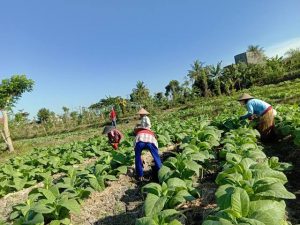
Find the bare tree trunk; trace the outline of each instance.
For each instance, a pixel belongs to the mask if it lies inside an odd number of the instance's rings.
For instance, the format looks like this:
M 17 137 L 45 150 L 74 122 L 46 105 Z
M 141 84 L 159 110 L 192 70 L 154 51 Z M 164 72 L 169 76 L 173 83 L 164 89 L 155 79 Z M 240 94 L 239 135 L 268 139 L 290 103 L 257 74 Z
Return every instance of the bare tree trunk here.
M 3 131 L 2 129 L 1 134 L 8 148 L 9 152 L 14 152 L 14 149 L 10 134 L 9 128 L 8 125 L 8 117 L 7 112 L 6 110 L 2 110 L 3 120 Z

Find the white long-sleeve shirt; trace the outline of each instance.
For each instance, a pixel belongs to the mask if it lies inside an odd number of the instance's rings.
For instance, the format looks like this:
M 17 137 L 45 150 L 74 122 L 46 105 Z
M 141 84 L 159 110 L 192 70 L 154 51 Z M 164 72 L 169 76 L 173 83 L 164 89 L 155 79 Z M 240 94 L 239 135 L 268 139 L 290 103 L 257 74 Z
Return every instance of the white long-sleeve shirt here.
M 141 122 L 141 126 L 145 128 L 149 128 L 150 130 L 151 126 L 151 123 L 149 117 L 145 115 L 145 116 L 142 117 Z

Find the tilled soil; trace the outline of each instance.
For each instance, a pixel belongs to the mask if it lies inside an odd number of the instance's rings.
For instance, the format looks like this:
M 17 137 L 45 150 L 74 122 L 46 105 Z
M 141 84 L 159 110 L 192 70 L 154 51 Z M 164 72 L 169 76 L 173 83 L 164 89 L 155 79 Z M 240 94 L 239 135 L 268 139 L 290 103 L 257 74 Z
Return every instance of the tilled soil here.
M 71 215 L 72 224 L 77 225 L 134 225 L 137 218 L 143 217 L 143 209 L 144 197 L 141 193 L 142 186 L 147 182 L 139 183 L 134 179 L 134 169 L 132 166 L 126 175 L 121 175 L 117 181 L 110 182 L 108 187 L 104 191 L 92 193 L 88 199 L 84 201 L 80 215 Z M 186 217 L 185 222 L 186 225 L 192 225 L 201 224 L 202 222 L 212 210 L 216 207 L 214 194 L 216 190 L 217 186 L 214 184 L 215 174 L 209 174 L 204 177 L 203 183 L 199 182 L 199 188 L 201 191 L 201 198 L 195 200 L 179 206 L 178 209 L 184 213 Z M 150 176 L 151 172 L 152 158 L 151 154 L 148 152 L 143 155 L 145 175 L 146 178 Z M 162 153 L 161 158 L 165 159 L 172 155 L 171 149 L 168 149 Z
M 100 192 L 93 192 L 89 197 L 82 205 L 82 209 L 80 215 L 71 215 L 72 223 L 76 225 L 88 225 L 92 224 L 97 225 L 122 225 L 120 224 L 128 225 L 135 224 L 136 219 L 143 216 L 143 203 L 144 199 L 141 193 L 141 188 L 144 184 L 137 182 L 134 177 L 134 168 L 130 167 L 126 175 L 121 175 L 117 181 L 110 182 L 108 187 L 104 191 Z M 152 161 L 152 157 L 149 151 L 143 155 L 145 174 L 149 173 L 151 167 Z

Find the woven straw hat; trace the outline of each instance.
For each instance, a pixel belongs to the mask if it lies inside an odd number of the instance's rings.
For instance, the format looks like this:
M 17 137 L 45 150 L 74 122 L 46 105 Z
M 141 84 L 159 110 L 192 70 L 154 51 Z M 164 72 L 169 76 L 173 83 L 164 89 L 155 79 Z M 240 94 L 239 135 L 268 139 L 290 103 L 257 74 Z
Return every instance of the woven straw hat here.
M 141 108 L 137 113 L 137 114 L 142 115 L 146 115 L 151 114 L 143 108 Z
M 102 134 L 106 134 L 110 132 L 112 130 L 116 128 L 113 126 L 105 126 L 104 130 L 103 130 Z
M 249 100 L 249 99 L 253 99 L 254 97 L 246 93 L 244 93 L 239 97 L 238 101 Z

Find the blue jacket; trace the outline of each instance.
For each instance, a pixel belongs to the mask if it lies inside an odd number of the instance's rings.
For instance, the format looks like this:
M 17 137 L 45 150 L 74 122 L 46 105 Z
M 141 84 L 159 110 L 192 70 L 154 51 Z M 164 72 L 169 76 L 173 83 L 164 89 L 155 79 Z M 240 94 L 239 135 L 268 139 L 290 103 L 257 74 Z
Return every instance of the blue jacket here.
M 248 111 L 248 113 L 242 116 L 241 115 L 241 119 L 246 119 L 252 116 L 253 115 L 261 116 L 265 111 L 269 106 L 270 108 L 270 104 L 267 103 L 261 100 L 257 99 L 251 99 L 247 102 L 246 106 Z

